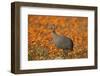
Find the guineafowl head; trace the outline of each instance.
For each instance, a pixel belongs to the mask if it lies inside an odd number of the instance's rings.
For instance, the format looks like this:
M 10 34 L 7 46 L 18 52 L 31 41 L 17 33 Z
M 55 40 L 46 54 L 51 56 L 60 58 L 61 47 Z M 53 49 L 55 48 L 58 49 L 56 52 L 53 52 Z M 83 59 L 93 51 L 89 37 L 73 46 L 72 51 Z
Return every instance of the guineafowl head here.
M 50 24 L 52 25 L 49 25 L 49 29 L 51 30 L 51 35 L 53 39 L 54 42 L 59 36 L 56 31 L 56 27 L 57 28 L 54 24 Z
M 55 32 L 56 27 L 53 23 L 52 25 L 49 25 L 49 30 L 50 28 L 52 32 Z

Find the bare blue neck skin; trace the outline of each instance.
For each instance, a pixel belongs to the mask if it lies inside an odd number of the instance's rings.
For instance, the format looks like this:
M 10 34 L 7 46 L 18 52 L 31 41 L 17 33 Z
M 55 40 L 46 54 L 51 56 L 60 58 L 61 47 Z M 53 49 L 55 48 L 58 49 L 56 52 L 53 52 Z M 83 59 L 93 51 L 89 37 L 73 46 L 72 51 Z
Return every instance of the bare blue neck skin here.
M 52 32 L 52 37 L 55 39 L 59 36 L 54 29 Z

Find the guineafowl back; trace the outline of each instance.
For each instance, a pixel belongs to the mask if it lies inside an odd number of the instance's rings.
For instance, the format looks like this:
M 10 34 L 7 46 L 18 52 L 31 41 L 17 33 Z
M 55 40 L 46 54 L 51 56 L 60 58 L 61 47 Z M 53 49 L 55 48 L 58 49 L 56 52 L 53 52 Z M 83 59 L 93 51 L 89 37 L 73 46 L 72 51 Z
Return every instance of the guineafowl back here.
M 57 48 L 60 48 L 64 50 L 71 49 L 73 49 L 73 43 L 71 39 L 67 37 L 58 35 L 58 34 L 55 33 L 57 32 L 53 32 L 52 34 L 54 42 Z
M 59 36 L 55 41 L 56 46 L 59 48 L 64 49 L 62 50 L 72 49 L 73 47 L 73 43 L 71 39 L 67 37 L 63 36 Z

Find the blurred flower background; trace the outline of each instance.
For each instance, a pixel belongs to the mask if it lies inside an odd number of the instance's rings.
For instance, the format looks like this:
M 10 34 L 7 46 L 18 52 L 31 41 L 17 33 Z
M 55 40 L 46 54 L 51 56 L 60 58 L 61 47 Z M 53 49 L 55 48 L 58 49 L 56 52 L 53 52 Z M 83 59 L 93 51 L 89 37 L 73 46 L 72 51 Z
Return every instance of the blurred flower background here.
M 28 15 L 28 60 L 48 60 L 59 59 L 63 59 L 64 54 L 62 49 L 58 49 L 55 45 L 52 40 L 53 40 L 51 34 L 51 30 L 48 28 L 50 24 L 54 24 L 57 28 L 56 27 L 56 31 L 59 35 L 63 35 L 67 37 L 71 38 L 74 44 L 73 51 L 67 53 L 69 54 L 66 57 L 66 59 L 84 58 L 86 58 L 88 57 L 88 18 L 86 17 L 76 17 L 72 16 L 74 17 L 68 16 L 50 16 L 34 15 Z

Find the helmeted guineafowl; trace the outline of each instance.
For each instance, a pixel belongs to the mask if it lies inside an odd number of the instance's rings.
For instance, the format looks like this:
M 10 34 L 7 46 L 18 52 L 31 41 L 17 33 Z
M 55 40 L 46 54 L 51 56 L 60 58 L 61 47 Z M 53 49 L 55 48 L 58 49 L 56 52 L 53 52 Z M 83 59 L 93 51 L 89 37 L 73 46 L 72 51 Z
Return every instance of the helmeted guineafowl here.
M 52 37 L 55 44 L 57 48 L 62 49 L 63 49 L 64 54 L 65 53 L 69 51 L 69 50 L 73 50 L 73 41 L 69 38 L 62 35 L 58 35 L 55 30 L 55 26 L 53 25 L 51 26 L 52 32 Z

